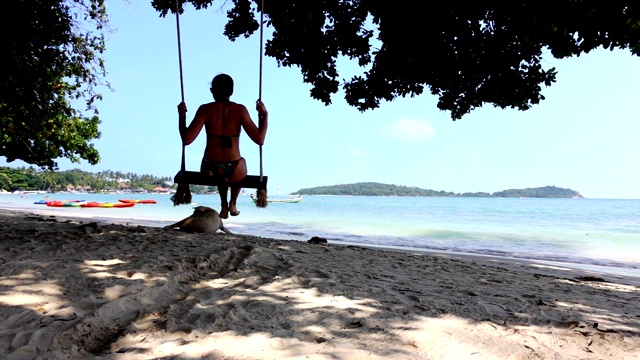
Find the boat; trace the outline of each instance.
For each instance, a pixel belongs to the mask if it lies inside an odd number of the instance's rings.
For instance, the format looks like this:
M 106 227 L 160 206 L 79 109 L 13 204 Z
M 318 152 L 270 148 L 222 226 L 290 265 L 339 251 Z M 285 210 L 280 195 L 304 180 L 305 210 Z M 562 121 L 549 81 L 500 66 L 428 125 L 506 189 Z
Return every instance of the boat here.
M 302 195 L 298 195 L 294 197 L 287 197 L 267 198 L 267 203 L 297 203 L 301 201 L 302 199 Z M 251 194 L 250 196 L 254 203 L 257 203 L 258 199 L 254 196 L 256 195 Z
M 82 207 L 88 207 L 115 208 L 123 208 L 132 207 L 136 204 L 134 203 L 127 203 L 119 202 L 115 203 L 101 202 L 86 202 L 79 205 Z
M 17 190 L 12 193 L 14 194 L 22 194 L 26 195 L 33 194 L 46 194 L 47 192 L 48 191 L 40 190 Z
M 117 201 L 124 203 L 144 204 L 156 204 L 157 202 L 156 200 L 152 199 L 143 199 L 139 200 L 135 199 L 120 199 Z

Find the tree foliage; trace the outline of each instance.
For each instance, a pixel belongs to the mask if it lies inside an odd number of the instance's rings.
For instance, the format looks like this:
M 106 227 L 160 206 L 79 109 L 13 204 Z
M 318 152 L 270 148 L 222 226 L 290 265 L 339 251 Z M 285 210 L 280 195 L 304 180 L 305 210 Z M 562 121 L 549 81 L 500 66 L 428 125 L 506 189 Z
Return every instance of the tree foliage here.
M 15 191 L 43 190 L 48 191 L 65 191 L 70 186 L 74 188 L 80 187 L 84 189 L 89 188 L 91 192 L 125 190 L 153 192 L 156 187 L 167 188 L 177 188 L 171 177 L 159 177 L 149 174 L 141 174 L 109 170 L 92 173 L 77 169 L 62 171 L 56 171 L 48 169 L 40 169 L 20 167 L 16 168 L 0 167 L 0 190 Z M 190 185 L 190 189 L 193 194 L 209 194 L 217 192 L 217 187 L 204 185 Z
M 556 81 L 556 69 L 543 69 L 543 51 L 548 50 L 556 59 L 579 55 L 600 47 L 611 49 L 630 49 L 633 54 L 640 55 L 640 2 L 633 0 L 592 0 L 518 1 L 506 0 L 456 1 L 441 2 L 432 5 L 423 1 L 345 0 L 263 0 L 266 25 L 272 27 L 274 35 L 266 42 L 265 54 L 276 59 L 279 65 L 300 67 L 304 82 L 312 84 L 311 96 L 328 105 L 342 85 L 347 103 L 362 111 L 377 108 L 382 100 L 390 101 L 396 98 L 421 94 L 426 88 L 439 98 L 438 109 L 449 111 L 454 120 L 487 103 L 502 108 L 527 109 L 543 100 L 542 85 L 549 86 Z M 249 36 L 260 26 L 257 20 L 262 0 L 233 0 L 233 5 L 227 12 L 226 36 L 232 41 L 241 36 Z M 363 68 L 364 73 L 348 79 L 340 79 L 336 63 L 339 58 L 348 58 Z M 175 8 L 175 0 L 152 0 L 152 5 L 164 16 Z M 184 3 L 192 3 L 198 10 L 213 5 L 214 0 L 180 0 L 181 12 Z
M 511 189 L 493 193 L 480 192 L 470 193 L 469 192 L 461 193 L 448 192 L 443 190 L 437 191 L 433 190 L 371 182 L 363 182 L 361 183 L 346 184 L 300 189 L 297 193 L 304 195 L 340 195 L 363 196 L 416 196 L 439 197 L 512 197 L 551 198 L 578 198 L 582 197 L 577 191 L 553 186 L 548 186 L 536 188 L 516 189 Z
M 0 60 L 2 65 L 0 69 L 0 156 L 6 157 L 9 162 L 19 159 L 31 164 L 52 169 L 58 166 L 54 159 L 65 157 L 76 163 L 82 158 L 94 165 L 99 161 L 99 154 L 91 141 L 100 137 L 98 129 L 99 120 L 94 102 L 102 97 L 95 89 L 100 85 L 105 85 L 102 80 L 105 74 L 104 64 L 100 54 L 105 50 L 104 33 L 108 24 L 104 0 L 13 0 L 3 2 L 0 6 L 0 28 L 3 34 L 0 41 Z
M 577 198 L 582 197 L 578 192 L 570 189 L 561 188 L 553 186 L 547 186 L 543 187 L 536 188 L 516 189 L 511 189 L 493 193 L 493 197 L 520 197 L 543 198 Z
M 364 182 L 360 183 L 315 187 L 313 188 L 300 189 L 297 193 L 304 195 L 341 195 L 364 196 L 455 196 L 455 194 L 450 192 L 429 190 L 419 188 L 385 184 L 373 182 Z
M 119 190 L 122 182 L 126 179 L 127 186 L 131 189 L 137 189 L 141 188 L 147 191 L 152 191 L 156 187 L 167 187 L 167 182 L 172 182 L 171 177 L 159 177 L 148 174 L 125 173 L 118 171 L 114 171 L 108 170 L 95 173 L 87 172 L 79 169 L 75 169 L 64 171 L 38 170 L 32 167 L 27 168 L 23 167 L 14 168 L 6 167 L 0 167 L 0 189 L 11 191 L 20 190 L 38 190 L 65 191 L 70 184 L 74 188 L 79 186 L 83 188 L 88 187 L 93 191 L 112 190 Z

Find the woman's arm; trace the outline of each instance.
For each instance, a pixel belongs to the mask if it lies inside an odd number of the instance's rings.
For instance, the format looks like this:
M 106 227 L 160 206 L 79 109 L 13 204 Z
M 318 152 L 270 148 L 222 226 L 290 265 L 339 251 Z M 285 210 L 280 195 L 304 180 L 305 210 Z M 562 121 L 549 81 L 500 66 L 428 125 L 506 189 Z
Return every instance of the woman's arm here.
M 194 118 L 188 127 L 186 125 L 186 114 L 187 110 L 186 105 L 183 101 L 178 105 L 179 121 L 179 130 L 183 144 L 188 145 L 192 143 L 197 137 L 199 133 L 204 125 L 204 115 L 202 109 L 202 105 L 198 110 Z
M 243 110 L 241 114 L 241 123 L 248 136 L 258 145 L 263 145 L 266 136 L 268 125 L 268 113 L 264 105 L 260 100 L 256 104 L 256 108 L 259 114 L 258 116 L 259 120 L 257 128 L 251 118 L 248 112 L 244 106 L 242 108 Z

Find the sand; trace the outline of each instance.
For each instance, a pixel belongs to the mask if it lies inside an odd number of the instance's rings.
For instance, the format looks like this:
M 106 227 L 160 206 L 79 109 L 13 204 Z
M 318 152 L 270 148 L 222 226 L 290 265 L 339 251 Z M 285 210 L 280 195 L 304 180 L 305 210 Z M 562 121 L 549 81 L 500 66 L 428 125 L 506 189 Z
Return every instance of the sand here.
M 594 274 L 502 259 L 393 251 L 226 234 L 206 235 L 163 230 L 159 228 L 84 222 L 0 209 L 0 358 L 18 359 L 416 359 L 640 359 L 640 295 L 638 279 Z

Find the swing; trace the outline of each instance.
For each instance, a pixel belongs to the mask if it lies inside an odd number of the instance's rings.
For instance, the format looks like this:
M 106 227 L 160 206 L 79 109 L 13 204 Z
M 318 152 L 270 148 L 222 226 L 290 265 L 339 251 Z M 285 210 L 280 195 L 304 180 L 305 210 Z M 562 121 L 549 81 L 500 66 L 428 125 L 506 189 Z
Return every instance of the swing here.
M 199 171 L 185 171 L 185 146 L 183 142 L 182 149 L 181 170 L 174 176 L 174 183 L 178 183 L 178 189 L 172 199 L 175 205 L 191 203 L 191 196 L 189 188 L 189 184 L 216 186 L 220 185 L 217 179 L 210 178 Z M 240 181 L 228 184 L 224 183 L 229 187 L 252 188 L 257 190 L 257 197 L 256 207 L 266 207 L 267 203 L 266 198 L 267 181 L 268 177 L 263 175 L 262 152 L 262 145 L 259 145 L 260 175 L 248 175 Z M 180 78 L 182 102 L 184 102 L 184 89 L 181 50 L 179 14 L 179 0 L 176 0 L 176 17 Z M 262 62 L 263 30 L 263 18 L 264 0 L 262 2 L 260 25 L 260 53 L 259 76 L 259 100 L 261 100 L 262 86 Z

